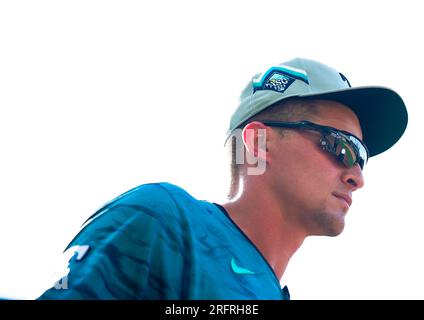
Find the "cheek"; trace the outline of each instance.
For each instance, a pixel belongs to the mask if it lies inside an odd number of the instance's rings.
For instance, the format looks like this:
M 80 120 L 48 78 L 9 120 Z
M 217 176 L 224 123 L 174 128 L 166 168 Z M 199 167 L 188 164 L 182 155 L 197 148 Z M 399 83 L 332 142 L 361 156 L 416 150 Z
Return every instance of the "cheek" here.
M 313 145 L 305 145 L 305 147 L 297 150 L 293 150 L 291 157 L 281 158 L 281 172 L 283 176 L 280 178 L 286 181 L 285 186 L 293 188 L 298 192 L 306 193 L 312 196 L 322 193 L 332 192 L 333 186 L 337 183 L 338 167 L 338 162 L 335 157 Z

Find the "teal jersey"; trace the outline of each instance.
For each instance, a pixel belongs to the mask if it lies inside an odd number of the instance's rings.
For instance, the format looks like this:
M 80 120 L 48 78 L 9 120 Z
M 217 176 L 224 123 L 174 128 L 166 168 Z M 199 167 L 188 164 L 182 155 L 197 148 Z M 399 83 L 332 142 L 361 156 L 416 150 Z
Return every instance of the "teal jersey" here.
M 272 300 L 289 299 L 287 287 L 283 289 L 268 263 L 254 245 L 230 218 L 223 207 L 213 203 L 195 199 L 184 190 L 170 183 L 155 183 L 142 185 L 125 193 L 106 205 L 92 216 L 83 226 L 81 230 L 68 246 L 65 253 L 73 253 L 68 266 L 68 273 L 61 281 L 60 286 L 56 285 L 44 292 L 39 299 L 169 299 L 175 300 L 199 299 L 263 299 Z

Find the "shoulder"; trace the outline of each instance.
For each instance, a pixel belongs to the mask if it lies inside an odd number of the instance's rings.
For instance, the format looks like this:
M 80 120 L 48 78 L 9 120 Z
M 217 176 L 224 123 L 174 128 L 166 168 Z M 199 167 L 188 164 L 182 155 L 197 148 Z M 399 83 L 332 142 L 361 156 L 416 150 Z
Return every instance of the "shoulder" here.
M 111 201 L 105 207 L 109 206 L 123 203 L 136 205 L 142 203 L 147 206 L 154 207 L 158 206 L 162 206 L 165 204 L 172 204 L 174 201 L 175 195 L 185 193 L 188 195 L 183 189 L 173 184 L 165 182 L 158 183 L 151 183 L 143 184 L 132 189 L 122 194 Z
M 180 187 L 167 182 L 161 182 L 159 183 L 149 183 L 140 185 L 120 195 L 104 205 L 91 216 L 84 224 L 85 225 L 104 214 L 111 211 L 120 211 L 126 214 L 143 213 L 147 213 L 158 218 L 161 216 L 172 215 L 177 211 L 178 207 L 189 202 L 197 202 L 190 194 Z
M 181 187 L 165 182 L 144 184 L 134 188 L 122 194 L 103 206 L 84 222 L 66 248 L 68 249 L 75 245 L 86 244 L 88 243 L 93 246 L 107 246 L 111 244 L 121 247 L 128 247 L 128 242 L 135 243 L 152 243 L 156 241 L 165 241 L 171 246 L 182 248 L 192 236 L 208 234 L 210 229 L 217 225 L 216 215 L 211 214 L 213 205 L 206 201 L 196 199 Z
M 180 287 L 173 285 L 180 283 L 179 278 L 185 272 L 185 263 L 192 258 L 193 253 L 191 227 L 194 221 L 183 216 L 192 214 L 187 206 L 197 201 L 183 189 L 170 183 L 152 183 L 141 185 L 126 192 L 106 204 L 89 219 L 69 244 L 63 257 L 64 263 L 68 265 L 69 290 L 62 290 L 65 296 L 84 297 L 100 297 L 104 298 L 117 297 L 179 297 Z M 60 290 L 51 290 L 45 297 L 61 295 Z M 162 272 L 165 265 L 173 265 L 173 272 Z
M 171 233 L 181 231 L 185 228 L 187 216 L 193 215 L 202 209 L 202 201 L 197 200 L 182 188 L 170 183 L 164 182 L 158 183 L 149 183 L 138 186 L 124 193 L 107 203 L 98 210 L 84 222 L 76 236 L 71 243 L 78 241 L 84 236 L 90 235 L 90 237 L 102 237 L 102 234 L 110 234 L 111 231 L 121 230 L 130 231 L 135 234 L 139 234 L 140 227 L 144 230 L 154 225 L 158 228 Z
M 167 206 L 174 207 L 181 202 L 188 201 L 198 201 L 181 187 L 167 182 L 161 182 L 159 183 L 150 183 L 141 185 L 127 192 L 116 198 L 113 202 L 119 203 L 124 202 L 130 204 L 135 204 L 142 203 L 150 207 L 162 207 Z

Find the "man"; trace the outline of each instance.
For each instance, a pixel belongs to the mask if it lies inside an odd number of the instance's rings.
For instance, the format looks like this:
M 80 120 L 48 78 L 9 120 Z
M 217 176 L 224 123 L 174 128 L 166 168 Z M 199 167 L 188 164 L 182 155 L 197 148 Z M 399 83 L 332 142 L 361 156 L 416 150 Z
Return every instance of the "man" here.
M 336 236 L 342 232 L 346 214 L 352 202 L 352 193 L 364 185 L 362 170 L 370 157 L 385 151 L 397 142 L 407 126 L 407 111 L 401 98 L 392 90 L 380 87 L 352 88 L 344 75 L 325 65 L 307 59 L 295 59 L 269 69 L 253 77 L 241 95 L 240 104 L 231 118 L 227 141 L 232 157 L 232 180 L 228 202 L 221 205 L 195 199 L 179 187 L 166 183 L 145 184 L 127 192 L 105 206 L 91 217 L 68 247 L 65 253 L 69 262 L 67 271 L 59 281 L 42 295 L 40 299 L 290 299 L 287 287 L 281 288 L 279 282 L 291 257 L 301 245 L 305 238 L 311 235 Z

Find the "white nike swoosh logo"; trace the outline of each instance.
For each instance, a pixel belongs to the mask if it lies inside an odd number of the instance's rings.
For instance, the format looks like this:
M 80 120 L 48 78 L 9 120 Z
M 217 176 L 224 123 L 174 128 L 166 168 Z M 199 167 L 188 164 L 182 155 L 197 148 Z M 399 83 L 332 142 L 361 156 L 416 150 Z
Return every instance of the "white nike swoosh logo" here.
M 238 266 L 235 261 L 235 258 L 232 258 L 231 263 L 231 268 L 234 273 L 239 274 L 254 274 L 256 273 L 252 271 L 242 267 Z

